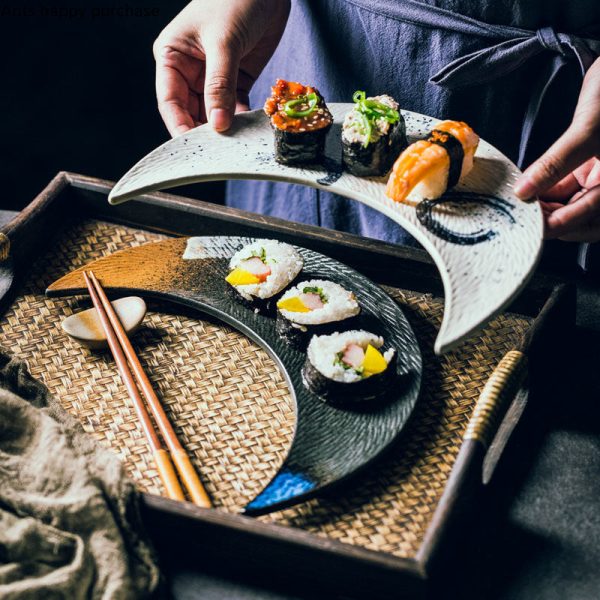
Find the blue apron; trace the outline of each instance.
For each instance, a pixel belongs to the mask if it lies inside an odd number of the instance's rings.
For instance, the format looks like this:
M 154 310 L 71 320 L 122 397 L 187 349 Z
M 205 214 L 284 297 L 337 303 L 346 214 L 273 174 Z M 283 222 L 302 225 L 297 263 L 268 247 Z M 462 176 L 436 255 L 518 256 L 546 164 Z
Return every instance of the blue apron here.
M 523 167 L 536 158 L 568 127 L 576 103 L 583 75 L 600 52 L 600 0 L 551 1 L 547 0 L 440 0 L 444 7 L 411 0 L 294 0 L 283 40 L 251 92 L 251 107 L 261 108 L 273 82 L 279 77 L 317 86 L 328 102 L 349 102 L 355 89 L 363 89 L 370 95 L 388 93 L 398 100 L 402 108 L 442 118 L 465 120 L 483 137 Z M 333 194 L 301 186 L 261 181 L 228 181 L 226 204 L 239 208 L 403 244 L 415 243 L 410 236 L 391 220 L 361 204 Z

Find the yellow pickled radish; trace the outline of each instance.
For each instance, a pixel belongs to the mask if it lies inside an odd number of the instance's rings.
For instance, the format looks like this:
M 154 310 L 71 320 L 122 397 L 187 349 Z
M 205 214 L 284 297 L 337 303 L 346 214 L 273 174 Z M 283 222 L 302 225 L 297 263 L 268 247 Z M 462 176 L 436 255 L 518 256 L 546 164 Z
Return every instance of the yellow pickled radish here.
M 387 363 L 384 357 L 376 348 L 369 344 L 366 349 L 362 365 L 364 375 L 370 375 L 377 374 L 385 371 L 387 367 Z
M 239 268 L 235 268 L 230 272 L 226 278 L 226 281 L 230 284 L 234 286 L 254 284 L 259 283 L 260 279 L 255 275 L 243 269 Z
M 310 310 L 302 301 L 299 297 L 291 297 L 286 299 L 280 300 L 277 304 L 278 309 L 286 310 L 292 312 L 310 312 Z

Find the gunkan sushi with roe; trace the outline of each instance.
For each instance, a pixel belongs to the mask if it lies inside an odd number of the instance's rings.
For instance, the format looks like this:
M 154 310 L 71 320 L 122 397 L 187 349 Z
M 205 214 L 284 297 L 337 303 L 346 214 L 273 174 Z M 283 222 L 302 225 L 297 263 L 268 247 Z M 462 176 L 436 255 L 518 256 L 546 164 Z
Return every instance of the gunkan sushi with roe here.
M 356 91 L 353 97 L 354 107 L 346 116 L 342 128 L 342 139 L 343 161 L 345 168 L 351 173 L 357 176 L 382 176 L 388 173 L 394 161 L 400 152 L 408 145 L 406 135 L 405 123 L 396 101 L 388 95 L 381 95 L 373 97 L 366 97 L 365 91 Z
M 229 264 L 230 272 L 225 279 L 243 300 L 248 303 L 254 308 L 261 310 L 269 310 L 272 299 L 293 281 L 301 271 L 303 267 L 303 260 L 301 256 L 293 246 L 275 240 L 259 239 L 244 247 L 233 255 Z
M 395 365 L 396 354 L 394 349 L 390 348 L 382 352 L 384 341 L 382 337 L 363 330 L 353 330 L 340 333 L 313 337 L 308 345 L 307 356 L 303 371 L 304 381 L 313 392 L 333 403 L 350 403 L 385 398 L 393 386 L 396 372 Z
M 285 341 L 301 349 L 305 348 L 311 336 L 317 334 L 331 333 L 337 329 L 342 321 L 348 326 L 348 320 L 360 314 L 360 308 L 354 293 L 331 281 L 316 279 L 302 282 L 287 290 L 277 302 L 277 311 L 276 330 Z
M 464 178 L 473 168 L 474 155 L 478 147 L 479 137 L 470 126 L 463 122 L 449 120 L 438 123 L 425 140 L 420 140 L 412 144 L 399 156 L 394 165 L 386 186 L 386 195 L 397 202 L 417 203 L 424 199 L 434 200 L 438 198 Z
M 318 90 L 311 86 L 306 86 L 296 82 L 289 82 L 279 78 L 272 88 L 272 94 L 265 102 L 264 111 L 269 116 L 275 139 L 275 158 L 279 163 L 288 165 L 318 163 L 323 157 L 326 136 L 333 122 L 333 118 Z

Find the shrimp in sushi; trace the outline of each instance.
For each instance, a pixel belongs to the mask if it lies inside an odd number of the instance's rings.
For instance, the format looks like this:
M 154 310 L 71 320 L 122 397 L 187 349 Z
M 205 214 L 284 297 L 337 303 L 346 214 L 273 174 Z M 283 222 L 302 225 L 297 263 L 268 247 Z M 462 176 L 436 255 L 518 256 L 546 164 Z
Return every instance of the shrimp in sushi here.
M 436 199 L 459 182 L 472 170 L 474 157 L 479 141 L 479 136 L 465 122 L 451 121 L 443 121 L 433 129 L 427 139 L 418 141 L 412 144 L 398 157 L 388 180 L 386 195 L 395 201 L 412 203 L 426 199 Z

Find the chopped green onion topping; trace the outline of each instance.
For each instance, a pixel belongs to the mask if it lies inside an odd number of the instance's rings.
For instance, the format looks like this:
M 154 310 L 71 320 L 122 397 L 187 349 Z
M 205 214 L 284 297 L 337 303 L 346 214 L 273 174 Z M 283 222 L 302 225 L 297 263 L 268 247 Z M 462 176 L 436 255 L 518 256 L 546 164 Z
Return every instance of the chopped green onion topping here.
M 251 258 L 255 257 L 260 258 L 262 262 L 266 264 L 267 259 L 265 247 L 261 247 L 260 249 L 260 253 L 254 249 L 251 253 Z
M 368 146 L 373 129 L 372 125 L 375 120 L 383 118 L 393 125 L 400 119 L 400 115 L 398 111 L 376 100 L 366 98 L 366 92 L 358 90 L 354 93 L 353 100 L 356 105 L 354 110 L 361 116 L 360 126 L 365 137 L 364 148 Z
M 297 98 L 287 101 L 284 106 L 284 111 L 288 116 L 295 117 L 304 117 L 310 115 L 315 109 L 319 100 L 317 94 L 313 92 L 311 94 L 299 96 Z M 301 110 L 295 110 L 295 107 L 304 105 L 308 103 L 308 108 Z
M 343 361 L 343 357 L 344 353 L 342 350 L 342 352 L 338 352 L 335 356 L 334 361 L 334 365 L 338 365 L 342 367 L 345 370 L 352 369 L 351 365 L 348 364 Z
M 367 115 L 360 111 L 358 114 L 360 118 L 360 124 L 362 132 L 365 136 L 365 140 L 363 144 L 364 148 L 368 147 L 369 142 L 371 137 L 373 126 L 372 128 L 372 123 L 367 116 Z
M 320 287 L 314 287 L 308 286 L 303 288 L 302 293 L 307 294 L 309 293 L 318 294 L 320 298 L 323 303 L 327 303 L 328 299 L 326 295 Z

